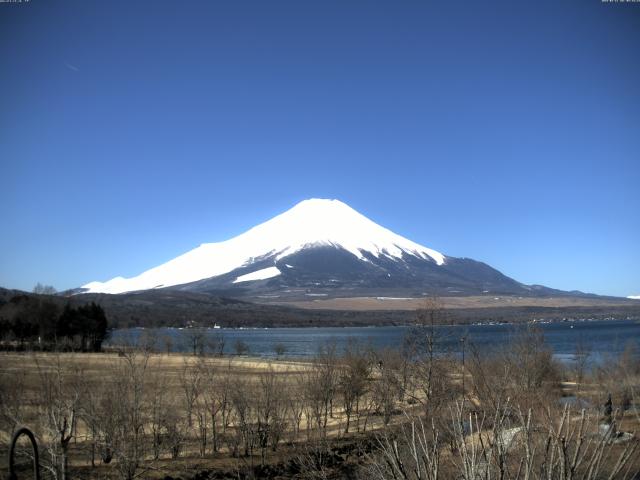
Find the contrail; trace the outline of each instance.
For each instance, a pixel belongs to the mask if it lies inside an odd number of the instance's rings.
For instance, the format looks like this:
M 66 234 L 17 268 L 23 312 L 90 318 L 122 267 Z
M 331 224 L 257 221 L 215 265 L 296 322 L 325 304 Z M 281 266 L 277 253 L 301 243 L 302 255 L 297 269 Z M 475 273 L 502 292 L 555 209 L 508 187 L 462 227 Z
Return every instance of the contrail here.
M 78 72 L 79 70 L 79 68 L 67 62 L 65 62 L 65 66 L 74 71 Z

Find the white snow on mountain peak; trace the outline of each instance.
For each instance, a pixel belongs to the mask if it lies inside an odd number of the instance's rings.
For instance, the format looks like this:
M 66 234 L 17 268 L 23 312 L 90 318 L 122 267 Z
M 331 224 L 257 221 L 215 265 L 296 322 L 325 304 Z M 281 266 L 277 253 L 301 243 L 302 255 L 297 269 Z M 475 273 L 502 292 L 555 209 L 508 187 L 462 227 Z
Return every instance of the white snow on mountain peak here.
M 269 267 L 259 270 L 238 277 L 231 283 L 238 283 L 250 281 L 261 280 L 265 279 L 272 278 L 281 274 L 280 270 L 276 266 L 272 267 Z
M 256 261 L 270 259 L 275 262 L 306 248 L 317 246 L 331 246 L 344 249 L 363 261 L 367 261 L 366 252 L 376 257 L 383 256 L 399 260 L 405 255 L 432 260 L 438 265 L 445 264 L 445 255 L 411 241 L 375 223 L 339 200 L 309 199 L 299 203 L 289 210 L 227 241 L 204 244 L 168 262 L 129 279 L 118 277 L 106 282 L 92 282 L 83 286 L 86 292 L 118 293 L 179 285 L 217 276 L 230 272 L 238 268 L 249 266 Z M 280 271 L 275 266 L 263 269 L 267 277 L 250 277 L 251 273 L 237 277 L 236 282 L 264 279 L 279 275 Z
M 638 300 L 640 300 L 640 295 L 631 295 L 626 297 L 629 299 Z

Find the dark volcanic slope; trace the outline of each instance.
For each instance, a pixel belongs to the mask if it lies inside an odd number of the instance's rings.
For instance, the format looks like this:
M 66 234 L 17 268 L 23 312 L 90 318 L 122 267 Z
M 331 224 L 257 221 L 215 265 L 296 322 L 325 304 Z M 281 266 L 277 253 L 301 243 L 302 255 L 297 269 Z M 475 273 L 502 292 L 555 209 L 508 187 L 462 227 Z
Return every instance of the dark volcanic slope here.
M 578 292 L 562 292 L 544 287 L 523 285 L 484 263 L 465 258 L 447 257 L 445 265 L 438 265 L 432 260 L 405 255 L 400 259 L 365 254 L 367 261 L 360 260 L 345 250 L 338 247 L 324 246 L 306 249 L 278 260 L 274 255 L 223 275 L 171 288 L 180 290 L 243 298 L 279 298 L 283 300 L 299 300 L 313 296 L 340 297 L 369 296 L 398 296 L 419 297 L 426 294 L 463 296 L 487 293 L 505 295 L 535 296 L 556 295 L 585 295 Z M 256 281 L 233 283 L 238 277 L 275 265 L 282 274 L 272 278 Z

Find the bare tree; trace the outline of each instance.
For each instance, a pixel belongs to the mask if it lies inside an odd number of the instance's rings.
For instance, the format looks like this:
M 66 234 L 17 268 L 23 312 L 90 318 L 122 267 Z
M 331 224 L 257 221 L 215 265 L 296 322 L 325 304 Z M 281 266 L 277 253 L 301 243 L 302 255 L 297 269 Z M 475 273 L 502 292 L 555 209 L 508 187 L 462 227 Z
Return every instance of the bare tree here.
M 632 413 L 639 422 L 640 420 L 640 365 L 639 356 L 634 343 L 628 343 L 621 354 L 607 358 L 595 371 L 594 378 L 597 384 L 602 386 L 596 397 L 597 404 L 602 404 L 606 395 L 611 395 L 613 404 L 618 408 L 621 418 L 627 412 Z
M 267 448 L 270 444 L 272 448 L 275 451 L 279 442 L 286 425 L 286 411 L 287 405 L 284 398 L 284 394 L 286 386 L 278 375 L 270 367 L 267 371 L 261 374 L 257 391 L 255 412 L 256 418 L 256 429 L 257 441 L 261 451 L 261 457 L 262 465 L 265 465 Z
M 168 409 L 167 414 L 164 418 L 165 422 L 164 426 L 165 434 L 165 439 L 169 453 L 172 459 L 177 459 L 180 455 L 183 449 L 186 440 L 188 429 L 180 410 L 179 405 L 175 405 Z
M 151 444 L 153 459 L 157 460 L 160 456 L 167 437 L 166 426 L 169 422 L 168 416 L 172 407 L 167 394 L 168 384 L 167 379 L 160 368 L 148 371 L 147 377 L 148 381 L 147 397 L 148 425 L 151 438 Z
M 79 417 L 87 429 L 90 436 L 89 443 L 89 452 L 91 460 L 91 466 L 95 468 L 96 456 L 100 447 L 102 438 L 100 426 L 101 426 L 100 420 L 101 410 L 100 412 L 101 400 L 107 393 L 104 389 L 102 383 L 89 381 L 89 378 L 85 378 L 82 385 L 82 399 Z
M 591 352 L 590 346 L 584 342 L 584 341 L 581 337 L 576 345 L 572 367 L 576 383 L 577 389 L 581 388 L 587 369 Z
M 282 357 L 284 355 L 286 351 L 286 347 L 283 343 L 279 342 L 279 343 L 274 344 L 273 348 L 274 352 L 278 358 Z
M 252 387 L 243 379 L 239 379 L 231 386 L 230 397 L 235 417 L 235 437 L 233 443 L 233 450 L 236 455 L 241 445 L 244 449 L 244 455 L 248 457 L 252 456 L 255 443 L 255 426 L 253 422 L 256 395 Z
M 237 339 L 234 343 L 234 349 L 237 355 L 239 356 L 248 354 L 249 350 L 249 345 L 241 339 Z
M 514 367 L 511 363 L 502 361 L 504 358 L 496 355 L 486 355 L 482 351 L 471 344 L 469 350 L 470 355 L 466 365 L 470 373 L 472 395 L 480 401 L 484 408 L 493 411 L 497 411 L 502 400 L 509 397 L 512 390 L 512 372 Z
M 306 395 L 306 401 L 312 421 L 313 425 L 324 435 L 326 431 L 328 420 L 332 413 L 333 400 L 337 391 L 338 381 L 338 360 L 335 343 L 329 343 L 320 347 L 318 354 L 314 359 L 311 367 L 304 373 L 304 387 Z M 310 425 L 308 420 L 307 424 Z
M 230 396 L 230 391 L 232 380 L 228 371 L 224 372 L 218 371 L 211 366 L 205 370 L 203 378 L 203 393 L 210 419 L 211 431 L 211 443 L 213 452 L 217 452 L 220 444 L 219 437 L 221 433 L 224 435 L 229 424 L 229 411 L 231 407 Z
M 438 434 L 432 422 L 430 430 L 420 418 L 412 418 L 408 424 L 401 426 L 398 434 L 384 429 L 378 437 L 378 450 L 376 456 L 371 457 L 370 471 L 375 479 L 436 480 L 440 477 L 440 446 L 438 440 Z
M 467 367 L 471 375 L 472 393 L 484 407 L 492 413 L 496 411 L 506 398 L 510 398 L 513 405 L 526 411 L 530 408 L 534 408 L 542 414 L 547 407 L 557 401 L 560 395 L 559 384 L 560 377 L 558 367 L 553 359 L 552 353 L 545 343 L 544 338 L 539 330 L 529 327 L 523 330 L 519 330 L 510 343 L 497 353 L 485 354 L 473 345 L 469 347 L 470 355 Z
M 220 357 L 224 355 L 224 349 L 226 344 L 226 340 L 224 335 L 219 332 L 215 332 L 214 334 L 208 335 L 206 341 L 207 345 L 207 349 L 212 355 Z
M 172 352 L 174 344 L 174 341 L 172 336 L 167 334 L 162 337 L 162 344 L 164 347 L 165 353 L 168 355 Z
M 191 351 L 194 356 L 199 355 L 203 355 L 204 353 L 206 342 L 206 333 L 204 329 L 198 328 L 189 328 L 184 330 L 183 331 L 183 337 L 187 348 Z
M 448 320 L 448 313 L 440 299 L 434 296 L 425 299 L 423 305 L 416 313 L 416 324 L 411 330 L 404 346 L 404 358 L 411 358 L 410 373 L 410 395 L 413 401 L 422 403 L 426 415 L 436 415 L 445 397 L 452 392 L 453 388 L 448 371 L 449 362 L 444 355 L 443 344 L 445 339 L 441 329 L 436 327 L 445 324 Z M 404 367 L 400 359 L 395 363 Z
M 543 333 L 539 328 L 530 325 L 518 330 L 507 346 L 500 354 L 499 363 L 507 374 L 503 380 L 503 385 L 507 386 L 508 397 L 513 405 L 525 411 L 534 408 L 534 414 L 543 414 L 549 405 L 557 402 L 560 396 L 560 372 L 551 350 L 545 341 Z
M 215 415 L 212 415 L 212 409 L 216 406 L 211 404 L 211 399 L 208 394 L 208 389 L 212 387 L 207 383 L 215 379 L 214 370 L 210 364 L 202 356 L 198 362 L 198 377 L 193 408 L 196 419 L 196 435 L 198 439 L 200 457 L 204 457 L 206 453 L 209 439 L 209 431 L 210 425 L 215 431 L 215 425 L 212 425 L 212 421 L 215 422 Z
M 107 418 L 106 428 L 112 445 L 113 457 L 117 460 L 116 465 L 121 478 L 125 480 L 131 480 L 137 476 L 139 469 L 143 466 L 144 450 L 145 402 L 146 385 L 145 381 L 149 360 L 149 352 L 140 353 L 132 351 L 125 352 L 118 358 L 118 362 L 114 367 L 113 395 L 119 401 L 110 403 L 111 409 Z
M 137 339 L 136 348 L 144 352 L 152 353 L 157 351 L 159 346 L 159 339 L 157 331 L 153 329 L 144 329 Z
M 520 410 L 513 419 L 509 413 L 508 402 L 498 409 L 490 420 L 476 412 L 467 412 L 463 402 L 458 402 L 452 407 L 450 429 L 453 439 L 453 447 L 448 455 L 444 456 L 441 434 L 433 423 L 427 429 L 420 418 L 412 417 L 396 431 L 384 430 L 379 436 L 379 450 L 371 459 L 370 472 L 374 479 L 393 479 L 415 480 L 445 478 L 456 478 L 466 480 L 531 480 L 539 478 L 563 480 L 609 478 L 629 478 L 631 462 L 638 450 L 639 442 L 629 442 L 621 448 L 615 448 L 611 429 L 604 433 L 597 433 L 597 417 L 591 416 L 583 410 L 576 416 L 568 407 L 540 423 L 535 422 L 530 409 L 527 413 Z
M 40 437 L 43 441 L 50 460 L 44 467 L 58 480 L 64 480 L 69 477 L 68 466 L 70 442 L 74 438 L 80 413 L 83 374 L 83 370 L 77 367 L 65 368 L 62 363 L 59 355 L 55 355 L 52 364 L 46 365 L 36 361 L 38 369 L 40 390 L 39 417 Z
M 290 421 L 290 437 L 292 442 L 296 441 L 299 437 L 301 424 L 305 409 L 306 402 L 305 393 L 305 376 L 299 373 L 295 375 L 293 384 L 289 389 L 289 394 L 287 397 L 288 409 Z
M 362 398 L 367 390 L 371 369 L 370 357 L 355 344 L 349 343 L 342 359 L 342 364 L 339 371 L 338 384 L 338 389 L 341 395 L 344 411 L 346 418 L 345 434 L 349 432 L 351 418 L 355 414 L 357 419 L 359 418 L 360 404 Z M 355 428 L 359 429 L 359 420 Z
M 302 479 L 315 480 L 327 480 L 332 477 L 332 463 L 335 457 L 331 451 L 330 441 L 326 436 L 316 435 L 310 440 L 297 447 L 295 456 L 293 462 L 301 472 L 300 476 Z
M 182 389 L 184 406 L 188 427 L 191 428 L 193 424 L 193 408 L 201 393 L 201 385 L 203 373 L 203 370 L 201 362 L 191 362 L 187 357 L 183 361 L 183 366 L 180 377 L 180 384 Z
M 24 423 L 24 416 L 27 408 L 25 400 L 26 388 L 26 370 L 18 370 L 11 372 L 4 371 L 0 372 L 0 430 L 8 433 L 12 433 L 18 425 Z
M 49 285 L 44 285 L 39 282 L 34 286 L 33 291 L 33 293 L 43 295 L 54 295 L 58 292 L 57 291 L 53 286 Z
M 388 424 L 393 414 L 396 410 L 397 405 L 402 393 L 402 383 L 398 374 L 397 363 L 400 358 L 398 352 L 390 349 L 386 349 L 379 352 L 377 356 L 377 367 L 375 370 L 375 378 L 371 385 L 371 399 L 375 408 L 376 413 L 382 415 L 384 424 Z

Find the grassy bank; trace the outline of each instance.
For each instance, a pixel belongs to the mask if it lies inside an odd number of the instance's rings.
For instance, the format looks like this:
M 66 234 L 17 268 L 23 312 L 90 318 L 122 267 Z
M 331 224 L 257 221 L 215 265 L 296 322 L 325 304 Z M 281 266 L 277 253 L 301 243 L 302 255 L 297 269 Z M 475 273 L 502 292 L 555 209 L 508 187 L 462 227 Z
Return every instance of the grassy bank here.
M 460 469 L 472 449 L 485 457 L 485 472 L 508 468 L 507 478 L 523 478 L 517 460 L 535 449 L 527 468 L 548 468 L 555 461 L 541 456 L 544 444 L 561 447 L 560 436 L 567 437 L 567 452 L 581 448 L 586 462 L 601 447 L 600 473 L 620 478 L 640 470 L 637 438 L 623 434 L 640 428 L 640 367 L 635 356 L 627 354 L 591 372 L 577 364 L 570 371 L 555 363 L 539 332 L 530 331 L 497 353 L 469 351 L 464 364 L 458 359 L 432 355 L 438 339 L 429 327 L 417 331 L 413 343 L 402 350 L 371 351 L 355 344 L 340 356 L 329 343 L 310 361 L 278 360 L 235 356 L 223 357 L 152 353 L 132 348 L 110 353 L 0 353 L 0 454 L 4 460 L 11 432 L 19 425 L 28 425 L 36 434 L 42 449 L 42 465 L 48 478 L 203 478 L 274 477 L 318 478 L 362 476 L 393 479 L 393 466 L 400 460 L 411 463 L 411 431 L 422 431 L 422 454 L 413 460 L 433 464 L 435 454 L 441 478 L 460 478 Z M 614 424 L 618 443 L 611 434 L 604 443 L 598 431 L 604 421 Z M 616 460 L 630 452 L 623 469 L 616 473 Z M 516 438 L 500 448 L 504 435 Z M 591 440 L 578 448 L 578 437 Z M 604 408 L 611 394 L 610 413 Z M 585 463 L 575 467 L 584 474 Z M 29 469 L 26 456 L 21 468 Z

